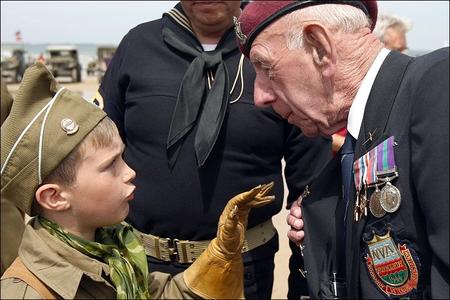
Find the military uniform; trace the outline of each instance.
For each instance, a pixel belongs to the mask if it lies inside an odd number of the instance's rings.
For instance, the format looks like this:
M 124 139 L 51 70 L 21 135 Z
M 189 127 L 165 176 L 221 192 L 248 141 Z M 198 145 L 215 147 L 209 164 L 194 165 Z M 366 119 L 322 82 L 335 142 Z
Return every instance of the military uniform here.
M 305 237 L 301 248 L 306 270 L 301 270 L 307 279 L 311 298 L 377 299 L 382 298 L 449 299 L 449 73 L 449 48 L 444 48 L 416 58 L 382 48 L 380 43 L 380 50 L 359 82 L 355 83 L 356 93 L 348 113 L 346 141 L 335 159 L 326 166 L 310 187 L 308 196 L 303 198 L 301 206 Z M 242 52 L 248 56 L 257 35 L 265 30 L 273 22 L 293 11 L 314 5 L 329 4 L 328 1 L 255 1 L 248 5 L 236 23 L 236 31 Z M 376 21 L 378 9 L 376 1 L 332 1 L 335 4 L 351 5 L 362 10 L 371 21 L 372 31 Z M 336 80 L 335 90 L 341 88 Z
M 19 250 L 20 257 L 29 270 L 60 297 L 64 299 L 116 299 L 116 289 L 108 279 L 109 271 L 108 265 L 81 253 L 48 233 L 39 223 L 36 219 L 32 219 L 26 227 L 23 240 Z M 161 298 L 170 299 L 191 298 L 196 297 L 188 288 L 184 282 L 182 273 L 173 278 L 168 274 L 157 272 L 150 273 L 149 284 L 151 299 L 157 299 Z M 38 299 L 42 297 L 25 282 L 12 278 L 8 278 L 1 281 L 1 299 Z
M 393 51 L 386 58 L 379 71 L 366 106 L 362 125 L 355 147 L 355 161 L 368 156 L 392 138 L 392 159 L 395 163 L 395 172 L 389 184 L 385 182 L 358 191 L 354 179 L 351 185 L 349 206 L 347 210 L 345 240 L 342 239 L 341 222 L 344 209 L 342 196 L 341 166 L 339 157 L 330 163 L 312 186 L 310 196 L 303 201 L 302 210 L 305 227 L 304 252 L 308 283 L 312 297 L 317 298 L 333 295 L 333 272 L 347 275 L 335 281 L 347 284 L 342 289 L 343 294 L 352 299 L 361 298 L 370 299 L 396 297 L 419 298 L 449 298 L 449 234 L 448 201 L 449 197 L 448 170 L 449 151 L 448 134 L 448 47 L 418 58 L 414 59 Z M 391 205 L 378 210 L 370 204 L 376 203 L 375 194 L 381 192 L 387 185 L 391 191 Z M 368 200 L 367 217 L 360 208 L 363 198 Z M 362 174 L 355 170 L 355 178 Z

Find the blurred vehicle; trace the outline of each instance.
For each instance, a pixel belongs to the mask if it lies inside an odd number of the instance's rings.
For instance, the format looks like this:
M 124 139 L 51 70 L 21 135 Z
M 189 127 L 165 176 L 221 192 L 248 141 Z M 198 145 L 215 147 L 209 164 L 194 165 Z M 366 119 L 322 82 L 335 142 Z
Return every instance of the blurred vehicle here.
M 78 52 L 77 48 L 75 46 L 67 45 L 53 45 L 47 47 L 48 56 L 47 65 L 55 77 L 59 77 L 66 76 L 71 77 L 72 82 L 81 82 L 81 65 L 79 61 Z
M 104 45 L 102 46 L 98 46 L 97 51 L 97 59 L 94 60 L 89 63 L 87 67 L 87 74 L 90 75 L 94 75 L 96 74 L 98 78 L 98 81 L 101 82 L 108 66 L 117 48 L 116 46 Z
M 97 49 L 98 65 L 97 72 L 97 76 L 100 84 L 102 80 L 107 68 L 108 67 L 117 48 L 116 46 L 100 46 Z
M 88 76 L 92 76 L 95 75 L 97 68 L 97 59 L 93 58 L 91 62 L 89 62 L 87 66 L 87 70 L 86 71 Z
M 10 53 L 6 53 L 2 54 L 1 59 L 1 72 L 2 78 L 6 78 L 4 79 L 11 82 L 16 83 L 20 82 L 23 76 L 24 72 L 28 65 L 26 57 L 26 51 L 23 49 L 13 49 Z

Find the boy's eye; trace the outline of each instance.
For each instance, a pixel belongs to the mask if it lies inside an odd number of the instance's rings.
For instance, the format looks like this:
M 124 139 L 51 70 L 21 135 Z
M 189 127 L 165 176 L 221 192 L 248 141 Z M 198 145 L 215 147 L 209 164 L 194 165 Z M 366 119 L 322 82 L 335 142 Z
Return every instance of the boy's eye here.
M 111 163 L 111 166 L 117 165 L 116 164 L 118 160 L 117 156 Z

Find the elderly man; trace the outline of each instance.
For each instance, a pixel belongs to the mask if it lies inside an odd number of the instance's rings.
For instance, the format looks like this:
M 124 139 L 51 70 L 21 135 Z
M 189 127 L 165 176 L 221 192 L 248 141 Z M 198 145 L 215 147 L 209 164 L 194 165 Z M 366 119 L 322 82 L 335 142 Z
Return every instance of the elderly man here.
M 236 22 L 236 31 L 241 51 L 250 58 L 256 70 L 255 101 L 258 106 L 272 106 L 276 112 L 310 136 L 332 134 L 345 125 L 348 131 L 345 144 L 335 159 L 325 167 L 303 198 L 301 205 L 293 205 L 288 219 L 290 239 L 301 244 L 305 260 L 306 276 L 311 297 L 385 298 L 398 297 L 427 298 L 449 298 L 449 100 L 449 48 L 440 49 L 422 57 L 412 58 L 398 52 L 390 52 L 372 33 L 377 13 L 377 3 L 372 1 L 254 1 L 248 5 Z

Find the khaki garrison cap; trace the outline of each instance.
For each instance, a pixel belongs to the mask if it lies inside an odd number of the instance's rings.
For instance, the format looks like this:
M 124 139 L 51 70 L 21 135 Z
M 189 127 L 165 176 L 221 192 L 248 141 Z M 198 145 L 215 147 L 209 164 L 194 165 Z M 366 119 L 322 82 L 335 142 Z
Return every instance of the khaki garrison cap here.
M 38 63 L 27 69 L 15 97 L 10 114 L 1 127 L 1 197 L 9 200 L 16 204 L 23 212 L 30 214 L 31 207 L 35 197 L 35 191 L 39 185 L 86 136 L 106 115 L 100 108 L 85 100 L 78 94 L 61 87 L 47 68 L 42 64 Z

